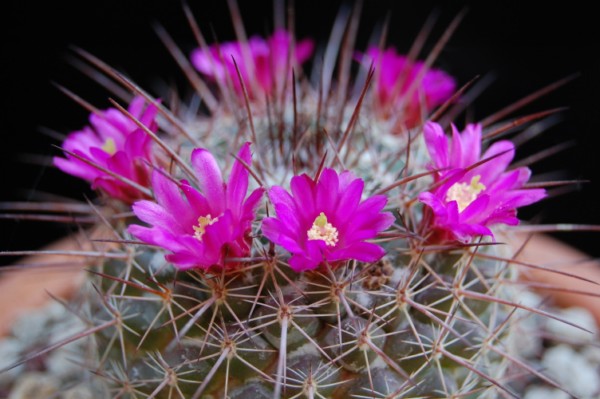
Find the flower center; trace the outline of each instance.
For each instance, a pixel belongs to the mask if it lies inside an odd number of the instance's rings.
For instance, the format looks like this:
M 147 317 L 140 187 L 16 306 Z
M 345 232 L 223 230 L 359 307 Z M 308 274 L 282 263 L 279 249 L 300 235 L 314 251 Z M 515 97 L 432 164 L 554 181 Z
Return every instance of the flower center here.
M 330 223 L 328 223 L 326 215 L 322 211 L 319 216 L 314 220 L 312 227 L 308 230 L 307 235 L 309 240 L 321 240 L 325 241 L 326 245 L 331 246 L 335 246 L 338 241 L 338 230 Z
M 470 183 L 456 183 L 450 187 L 446 195 L 446 202 L 456 201 L 458 206 L 459 212 L 461 212 L 471 204 L 486 187 L 480 181 L 481 175 L 477 175 L 472 178 Z
M 116 151 L 116 146 L 115 142 L 113 138 L 108 138 L 104 143 L 101 148 L 102 150 L 110 155 L 114 155 Z
M 194 236 L 197 240 L 202 241 L 203 235 L 204 235 L 206 230 L 205 231 L 206 226 L 214 224 L 218 219 L 218 217 L 213 219 L 209 213 L 208 215 L 204 216 L 200 216 L 198 219 L 198 224 L 194 226 L 193 225 L 194 232 L 195 230 Z

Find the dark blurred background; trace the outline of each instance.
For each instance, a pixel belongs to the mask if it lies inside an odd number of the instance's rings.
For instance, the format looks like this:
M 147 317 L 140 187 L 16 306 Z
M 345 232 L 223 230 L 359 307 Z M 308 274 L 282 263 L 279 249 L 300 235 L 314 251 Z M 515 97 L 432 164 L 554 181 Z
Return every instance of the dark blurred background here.
M 569 107 L 550 130 L 519 150 L 520 158 L 561 143 L 574 142 L 575 146 L 532 166 L 534 173 L 552 178 L 592 180 L 565 190 L 554 190 L 552 198 L 521 211 L 520 216 L 546 223 L 573 223 L 600 224 L 599 195 L 600 180 L 597 119 L 599 115 L 600 77 L 597 36 L 600 31 L 591 7 L 554 7 L 522 2 L 368 1 L 363 8 L 358 46 L 364 48 L 373 29 L 390 13 L 389 42 L 405 53 L 429 14 L 438 11 L 439 18 L 429 44 L 430 48 L 454 16 L 464 9 L 468 11 L 460 27 L 442 53 L 436 65 L 450 73 L 462 85 L 477 75 L 494 77 L 492 83 L 469 110 L 471 120 L 481 119 L 533 91 L 574 73 L 580 74 L 577 79 L 515 114 L 519 115 L 562 106 Z M 87 50 L 128 75 L 156 95 L 165 84 L 176 84 L 184 93 L 187 87 L 182 75 L 153 30 L 153 23 L 162 24 L 187 53 L 194 47 L 194 40 L 179 2 L 143 0 L 106 0 L 95 2 L 41 2 L 11 1 L 3 4 L 1 75 L 2 100 L 0 126 L 2 136 L 0 164 L 1 201 L 34 199 L 48 193 L 79 199 L 83 194 L 93 196 L 85 183 L 64 175 L 48 165 L 51 157 L 59 152 L 51 146 L 58 143 L 39 129 L 46 128 L 65 133 L 81 127 L 87 122 L 87 113 L 52 86 L 51 82 L 62 84 L 101 109 L 108 106 L 106 91 L 75 69 L 69 62 L 71 44 Z M 0 219 L 0 250 L 32 249 L 74 230 L 75 226 L 34 222 L 15 222 Z M 296 29 L 299 37 L 311 36 L 322 42 L 327 38 L 342 1 L 296 1 Z M 213 31 L 221 41 L 234 38 L 226 2 L 189 1 L 205 35 L 210 39 Z M 247 31 L 251 34 L 265 34 L 272 29 L 272 1 L 239 1 Z M 559 236 L 595 256 L 600 256 L 597 233 L 559 234 Z

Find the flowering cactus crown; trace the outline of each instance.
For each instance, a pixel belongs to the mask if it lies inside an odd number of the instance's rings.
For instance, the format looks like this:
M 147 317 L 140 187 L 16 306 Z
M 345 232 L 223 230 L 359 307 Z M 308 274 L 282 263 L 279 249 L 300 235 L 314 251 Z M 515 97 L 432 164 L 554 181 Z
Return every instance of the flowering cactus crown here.
M 90 115 L 92 126 L 71 134 L 64 143 L 67 159 L 55 158 L 55 164 L 64 171 L 91 181 L 95 187 L 114 197 L 128 202 L 144 196 L 130 182 L 153 189 L 155 201 L 143 200 L 133 205 L 134 214 L 153 227 L 131 226 L 129 232 L 142 241 L 168 250 L 167 259 L 180 269 L 226 267 L 226 260 L 251 256 L 252 228 L 263 190 L 267 188 L 276 216 L 263 218 L 261 227 L 264 237 L 291 252 L 289 264 L 294 271 L 312 270 L 325 265 L 332 267 L 348 260 L 375 262 L 385 254 L 385 249 L 371 241 L 393 224 L 391 212 L 381 212 L 389 201 L 382 194 L 362 200 L 364 181 L 348 170 L 338 174 L 334 169 L 324 168 L 315 181 L 306 174 L 293 176 L 289 183 L 291 194 L 278 185 L 256 189 L 247 199 L 249 170 L 252 166 L 249 143 L 243 145 L 234 163 L 229 182 L 225 184 L 214 156 L 207 149 L 195 149 L 190 157 L 200 191 L 187 181 L 174 182 L 155 160 L 151 139 L 136 123 L 114 108 L 101 115 Z M 471 124 L 460 134 L 452 124 L 452 138 L 448 140 L 439 124 L 428 121 L 422 129 L 434 179 L 433 188 L 416 195 L 433 216 L 423 218 L 420 234 L 444 241 L 454 239 L 466 242 L 477 236 L 493 236 L 490 227 L 496 224 L 517 225 L 516 208 L 536 202 L 545 196 L 544 189 L 522 189 L 530 176 L 529 168 L 523 167 L 506 172 L 514 153 L 514 146 L 508 140 L 495 143 L 481 156 L 481 125 Z M 245 88 L 254 102 L 259 88 L 266 96 L 277 94 L 271 91 L 276 78 L 282 87 L 291 76 L 286 71 L 310 58 L 314 44 L 309 38 L 295 44 L 290 33 L 278 29 L 268 40 L 255 36 L 243 43 L 230 42 L 194 50 L 190 58 L 198 71 L 219 83 L 220 87 L 233 87 L 233 93 L 243 101 Z M 397 54 L 393 47 L 383 51 L 371 46 L 359 59 L 368 60 L 377 68 L 372 107 L 403 112 L 401 124 L 408 127 L 417 125 L 421 116 L 451 97 L 455 89 L 454 80 L 442 71 L 426 69 L 425 65 Z M 156 133 L 156 107 L 150 105 L 144 112 L 144 98 L 136 97 L 130 106 L 129 113 Z M 379 114 L 383 123 L 388 117 L 387 113 Z M 156 167 L 150 180 L 150 167 Z M 259 109 L 263 106 L 260 101 L 254 105 Z
M 271 37 L 247 36 L 231 1 L 238 40 L 207 45 L 197 26 L 191 26 L 202 44 L 186 58 L 164 32 L 159 33 L 192 82 L 202 102 L 157 101 L 126 78 L 87 53 L 81 53 L 85 60 L 134 93 L 131 105 L 92 113 L 88 127 L 68 135 L 63 145 L 65 156 L 54 158 L 57 168 L 88 181 L 102 194 L 101 225 L 110 225 L 110 239 L 96 241 L 115 245 L 97 253 L 108 260 L 99 266 L 89 309 L 95 335 L 93 369 L 113 396 L 171 398 L 300 398 L 517 397 L 518 375 L 506 363 L 521 365 L 509 351 L 513 309 L 522 307 L 513 289 L 512 257 L 502 253 L 494 239 L 518 223 L 517 209 L 545 198 L 545 189 L 527 185 L 532 172 L 526 167 L 511 167 L 516 147 L 507 139 L 488 144 L 486 138 L 497 136 L 502 128 L 469 122 L 461 133 L 451 119 L 463 110 L 463 94 L 453 77 L 434 66 L 434 57 L 403 56 L 390 46 L 353 50 L 357 21 L 342 13 L 326 46 L 315 46 L 313 39 L 296 40 L 292 31 L 278 27 Z M 313 60 L 315 78 L 308 79 L 302 64 Z M 511 121 L 510 128 L 519 128 L 523 122 Z

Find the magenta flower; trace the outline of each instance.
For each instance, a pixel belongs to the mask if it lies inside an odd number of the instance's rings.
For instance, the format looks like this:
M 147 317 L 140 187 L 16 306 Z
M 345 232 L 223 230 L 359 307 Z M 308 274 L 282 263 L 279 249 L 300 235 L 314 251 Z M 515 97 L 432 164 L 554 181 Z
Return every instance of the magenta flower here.
M 308 38 L 295 43 L 293 56 L 289 57 L 292 39 L 289 32 L 279 29 L 267 40 L 257 36 L 250 37 L 245 50 L 240 42 L 227 42 L 209 47 L 208 51 L 200 48 L 193 51 L 191 58 L 192 63 L 197 70 L 205 75 L 226 85 L 227 78 L 238 93 L 243 92 L 233 58 L 236 63 L 250 97 L 255 97 L 262 94 L 253 91 L 261 88 L 264 92 L 271 93 L 274 88 L 275 82 L 279 79 L 278 85 L 282 85 L 282 78 L 290 76 L 290 72 L 293 67 L 308 60 L 312 54 L 314 46 L 313 41 Z
M 481 157 L 481 124 L 469 124 L 461 134 L 452 126 L 452 139 L 447 139 L 439 123 L 428 122 L 424 128 L 424 136 L 427 148 L 433 162 L 432 168 L 436 170 L 435 180 L 437 184 L 433 191 L 419 194 L 419 200 L 431 208 L 433 215 L 433 228 L 447 234 L 445 238 L 456 239 L 465 242 L 476 236 L 484 235 L 493 236 L 489 226 L 500 223 L 511 225 L 517 225 L 516 208 L 534 203 L 545 197 L 546 193 L 544 189 L 523 189 L 523 185 L 529 180 L 531 172 L 528 168 L 522 167 L 506 171 L 515 154 L 514 144 L 508 141 L 500 141 L 491 145 Z M 484 159 L 481 164 L 469 170 L 466 169 Z
M 150 178 L 150 166 L 154 159 L 152 152 L 152 139 L 129 118 L 117 109 L 109 108 L 100 114 L 92 113 L 89 118 L 90 126 L 85 126 L 82 130 L 73 132 L 68 135 L 63 144 L 64 149 L 107 170 L 143 186 L 148 186 Z M 66 158 L 54 157 L 54 165 L 64 172 L 92 182 L 92 188 L 102 190 L 112 197 L 131 203 L 136 200 L 145 197 L 143 193 L 130 185 L 99 169 L 67 153 Z M 153 105 L 145 106 L 145 100 L 141 97 L 135 97 L 127 110 L 137 119 L 151 130 L 156 132 L 157 126 L 155 120 L 158 109 Z
M 381 51 L 376 47 L 370 47 L 362 58 L 367 64 L 373 62 L 376 72 L 375 89 L 380 108 L 386 117 L 399 112 L 403 112 L 402 123 L 409 128 L 416 126 L 421 120 L 423 113 L 427 114 L 433 109 L 449 99 L 455 91 L 456 87 L 454 79 L 444 72 L 436 69 L 429 69 L 420 79 L 410 98 L 406 99 L 406 95 L 422 72 L 424 65 L 421 61 L 411 62 L 405 56 L 397 54 L 395 49 L 391 48 Z M 399 105 L 403 109 L 398 109 Z
M 352 259 L 365 262 L 374 262 L 380 259 L 385 253 L 382 247 L 365 241 L 376 237 L 382 231 L 390 227 L 395 218 L 388 212 L 381 212 L 388 200 L 383 196 L 374 196 L 360 202 L 364 186 L 363 180 L 355 177 L 351 172 L 346 171 L 338 175 L 333 169 L 325 168 L 317 182 L 305 174 L 293 177 L 291 181 L 291 195 L 281 187 L 272 187 L 269 192 L 270 199 L 274 206 L 277 216 L 263 219 L 262 232 L 269 239 L 292 253 L 289 264 L 297 272 L 314 269 L 325 262 L 331 264 Z
M 264 191 L 261 187 L 256 189 L 247 197 L 249 173 L 240 161 L 235 160 L 228 182 L 224 182 L 216 161 L 210 152 L 204 149 L 195 149 L 191 156 L 192 165 L 198 178 L 200 193 L 186 181 L 174 182 L 161 171 L 155 171 L 152 175 L 152 186 L 156 202 L 147 200 L 138 201 L 133 206 L 133 210 L 137 217 L 153 227 L 146 227 L 135 225 L 130 226 L 128 231 L 143 242 L 161 247 L 173 253 L 165 257 L 179 269 L 221 267 L 225 267 L 226 257 L 233 258 L 249 256 L 251 247 L 251 226 L 255 216 L 255 212 Z M 247 164 L 251 164 L 250 143 L 245 143 L 239 151 L 238 158 Z

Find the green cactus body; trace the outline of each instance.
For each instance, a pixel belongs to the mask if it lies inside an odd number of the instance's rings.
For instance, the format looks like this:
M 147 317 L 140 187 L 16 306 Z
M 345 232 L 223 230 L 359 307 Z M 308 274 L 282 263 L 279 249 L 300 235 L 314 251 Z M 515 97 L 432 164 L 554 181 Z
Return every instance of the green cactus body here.
M 501 262 L 478 261 L 476 249 L 467 249 L 462 256 L 446 255 L 456 262 L 450 267 L 437 259 L 444 258 L 444 252 L 399 265 L 391 250 L 380 264 L 348 264 L 326 273 L 305 272 L 278 279 L 274 275 L 285 275 L 285 265 L 253 262 L 236 270 L 219 275 L 193 270 L 163 277 L 152 274 L 131 274 L 129 287 L 121 281 L 129 268 L 126 262 L 122 262 L 115 289 L 104 293 L 103 307 L 119 309 L 123 325 L 103 331 L 98 350 L 105 362 L 102 366 L 113 389 L 119 391 L 143 382 L 139 390 L 145 395 L 168 398 L 178 394 L 188 397 L 216 398 L 227 397 L 272 397 L 276 391 L 283 397 L 371 398 L 452 397 L 495 397 L 500 388 L 491 381 L 501 381 L 507 361 L 490 348 L 503 347 L 509 328 L 507 307 L 494 301 L 470 298 L 469 292 L 510 301 L 509 291 L 502 291 L 494 279 L 507 278 L 511 269 Z M 127 369 L 125 379 L 119 382 L 114 376 Z M 467 270 L 485 268 L 470 275 Z M 388 270 L 375 273 L 374 267 Z M 496 252 L 488 246 L 484 253 Z M 108 315 L 110 311 L 94 313 Z

